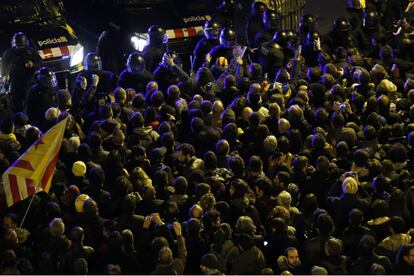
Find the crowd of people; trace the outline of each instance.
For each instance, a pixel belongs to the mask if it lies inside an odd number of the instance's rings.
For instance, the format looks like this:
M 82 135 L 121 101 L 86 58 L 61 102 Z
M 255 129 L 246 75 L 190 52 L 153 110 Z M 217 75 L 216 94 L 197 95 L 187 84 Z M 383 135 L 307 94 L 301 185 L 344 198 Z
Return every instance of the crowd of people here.
M 298 30 L 280 30 L 280 13 L 269 8 L 265 0 L 252 3 L 244 35 L 238 34 L 229 14 L 236 1 L 224 0 L 213 18 L 205 23 L 204 35 L 195 48 L 191 69 L 183 70 L 178 53 L 168 49 L 168 39 L 162 25 L 149 28 L 149 41 L 142 53 L 130 53 L 123 72 L 109 72 L 105 66 L 110 63 L 94 52 L 88 53 L 84 62 L 85 70 L 79 74 L 70 90 L 58 88 L 54 71 L 41 65 L 41 60 L 28 44 L 26 34 L 19 33 L 14 36 L 12 46 L 2 57 L 2 76 L 10 82 L 11 115 L 2 119 L 0 126 L 0 174 L 4 171 L 51 127 L 64 118 L 69 117 L 50 191 L 36 194 L 23 224 L 22 220 L 31 198 L 19 202 L 3 211 L 0 238 L 0 274 L 7 274 L 314 274 L 414 274 L 414 59 L 413 1 L 349 0 L 345 16 L 334 21 L 330 34 L 318 33 L 318 16 L 309 14 L 302 15 Z M 244 42 L 237 41 L 238 35 L 247 38 Z

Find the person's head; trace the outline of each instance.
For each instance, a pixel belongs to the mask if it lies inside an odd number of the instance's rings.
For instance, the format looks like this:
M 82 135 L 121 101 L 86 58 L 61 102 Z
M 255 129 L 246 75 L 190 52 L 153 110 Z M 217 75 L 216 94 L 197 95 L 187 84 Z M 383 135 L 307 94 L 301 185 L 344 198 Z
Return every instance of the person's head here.
M 189 211 L 189 215 L 192 219 L 193 218 L 201 219 L 203 215 L 203 211 L 202 207 L 198 204 L 194 204 L 190 209 Z
M 55 218 L 50 222 L 49 227 L 49 232 L 52 237 L 60 237 L 64 234 L 65 228 L 65 224 L 64 224 L 62 219 L 60 218 Z
M 3 218 L 3 230 L 5 231 L 9 229 L 15 229 L 17 227 L 18 219 L 16 214 L 14 213 L 7 213 Z
M 11 46 L 15 48 L 20 49 L 27 47 L 29 45 L 29 41 L 24 33 L 20 32 L 18 32 L 13 35 L 11 43 Z
M 336 238 L 332 237 L 325 242 L 324 250 L 327 257 L 338 257 L 341 255 L 343 247 L 342 242 L 342 241 Z
M 58 85 L 55 73 L 49 68 L 47 67 L 42 67 L 38 70 L 37 70 L 34 77 L 37 83 L 42 86 L 48 88 L 54 88 Z
M 235 231 L 239 234 L 244 233 L 252 235 L 254 235 L 256 231 L 256 226 L 255 226 L 251 217 L 247 216 L 242 216 L 238 218 L 238 219 L 235 226 Z
M 401 264 L 403 260 L 408 266 L 413 267 L 414 267 L 414 244 L 410 243 L 412 244 L 406 244 L 401 246 L 397 254 L 397 265 Z
M 218 269 L 218 260 L 215 254 L 209 253 L 208 253 L 201 258 L 201 263 L 200 268 L 204 275 L 205 274 L 209 274 L 209 271 Z
M 141 54 L 137 53 L 139 52 L 134 52 L 129 55 L 126 64 L 128 72 L 135 75 L 141 72 L 145 69 L 145 61 Z
M 168 42 L 168 37 L 166 33 L 165 29 L 158 25 L 153 25 L 149 27 L 148 32 L 148 44 L 150 45 L 159 46 Z
M 406 226 L 405 222 L 403 218 L 399 216 L 395 216 L 391 217 L 389 222 L 390 224 L 390 226 L 394 234 L 400 234 L 405 232 L 406 231 L 405 226 Z
M 230 150 L 230 146 L 227 140 L 223 139 L 220 139 L 216 144 L 216 154 L 219 155 L 224 156 L 228 154 L 229 154 Z
M 280 19 L 281 19 L 281 15 L 274 10 L 270 9 L 263 11 L 263 22 L 264 26 L 268 29 L 275 29 L 279 27 Z
M 250 13 L 251 17 L 261 18 L 263 14 L 264 11 L 267 10 L 268 7 L 267 6 L 264 2 L 258 1 L 256 1 L 252 3 L 250 7 Z
M 237 36 L 235 31 L 231 28 L 223 28 L 220 33 L 220 38 L 219 36 L 220 43 L 223 47 L 228 48 L 232 48 L 236 45 L 237 41 Z
M 233 174 L 237 177 L 243 177 L 244 175 L 245 166 L 244 161 L 240 156 L 236 155 L 228 158 L 227 163 L 228 167 Z
M 177 157 L 178 161 L 186 163 L 190 161 L 194 155 L 195 154 L 195 150 L 193 146 L 192 145 L 187 143 L 185 143 L 178 145 L 176 149 Z
M 93 52 L 89 52 L 86 56 L 84 60 L 84 66 L 86 71 L 94 72 L 98 72 L 102 70 L 102 60 L 100 56 L 97 53 Z
M 373 218 L 377 218 L 384 217 L 388 216 L 389 210 L 389 206 L 388 202 L 382 199 L 375 199 L 371 206 L 371 213 Z
M 86 259 L 84 258 L 76 258 L 73 263 L 73 273 L 76 275 L 87 275 L 88 273 L 88 263 Z
M 301 16 L 299 24 L 299 28 L 298 31 L 305 34 L 311 31 L 316 31 L 317 29 L 317 18 L 315 15 L 309 14 L 303 14 L 305 15 Z
M 63 111 L 71 108 L 72 104 L 72 97 L 70 93 L 67 89 L 61 89 L 56 92 L 56 98 L 58 105 L 59 109 Z
M 287 259 L 288 263 L 292 266 L 299 266 L 301 263 L 299 256 L 298 251 L 295 247 L 289 247 L 285 249 L 285 256 Z
M 204 34 L 207 39 L 214 40 L 218 39 L 220 33 L 221 27 L 219 23 L 215 20 L 213 19 L 209 19 L 211 20 L 207 20 L 204 25 Z

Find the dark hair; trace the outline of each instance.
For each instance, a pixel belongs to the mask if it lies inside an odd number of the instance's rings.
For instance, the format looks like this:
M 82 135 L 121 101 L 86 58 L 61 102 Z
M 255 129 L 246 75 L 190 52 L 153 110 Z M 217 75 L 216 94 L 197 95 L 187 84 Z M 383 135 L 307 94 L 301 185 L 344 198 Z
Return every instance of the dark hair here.
M 362 224 L 363 220 L 363 214 L 361 210 L 356 208 L 353 208 L 349 213 L 349 221 L 352 227 L 353 226 L 358 226 Z

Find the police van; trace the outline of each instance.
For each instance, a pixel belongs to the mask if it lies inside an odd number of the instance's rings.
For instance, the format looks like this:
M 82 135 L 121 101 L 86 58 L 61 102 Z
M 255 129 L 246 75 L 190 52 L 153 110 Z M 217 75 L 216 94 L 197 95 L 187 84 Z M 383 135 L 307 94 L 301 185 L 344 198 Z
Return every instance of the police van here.
M 4 51 L 11 47 L 11 40 L 14 33 L 19 32 L 23 32 L 30 41 L 30 46 L 37 50 L 43 61 L 43 65 L 52 69 L 56 74 L 60 81 L 68 79 L 72 75 L 83 70 L 83 61 L 84 51 L 83 47 L 79 42 L 78 38 L 75 32 L 67 22 L 63 15 L 63 3 L 59 0 L 0 0 L 0 57 L 3 55 Z M 60 82 L 60 86 L 67 86 L 67 81 L 63 83 Z
M 197 42 L 203 34 L 203 28 L 205 21 L 212 18 L 207 8 L 204 0 L 66 0 L 65 5 L 73 20 L 77 22 L 81 22 L 85 29 L 89 29 L 89 33 L 99 33 L 108 28 L 108 26 L 118 30 L 122 37 L 121 41 L 123 50 L 127 54 L 131 51 L 142 51 L 147 42 L 147 31 L 151 25 L 158 25 L 166 30 L 168 38 L 168 48 L 177 52 L 186 64 Z M 81 5 L 82 9 L 77 8 Z

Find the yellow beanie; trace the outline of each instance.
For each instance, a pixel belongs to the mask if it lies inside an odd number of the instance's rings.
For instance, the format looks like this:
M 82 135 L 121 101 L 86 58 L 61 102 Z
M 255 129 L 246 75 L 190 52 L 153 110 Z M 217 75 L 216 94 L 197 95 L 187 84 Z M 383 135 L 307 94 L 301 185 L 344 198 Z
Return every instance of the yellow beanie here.
M 353 194 L 357 193 L 358 189 L 358 184 L 356 180 L 352 177 L 346 177 L 343 182 L 342 185 L 342 189 L 343 193 L 348 193 Z
M 76 199 L 74 205 L 75 203 L 75 208 L 76 212 L 81 213 L 85 212 L 84 211 L 84 204 L 86 200 L 90 198 L 87 194 L 80 194 Z
M 72 172 L 74 176 L 82 176 L 86 174 L 86 170 L 87 170 L 85 163 L 82 161 L 77 161 L 73 163 L 72 168 Z

